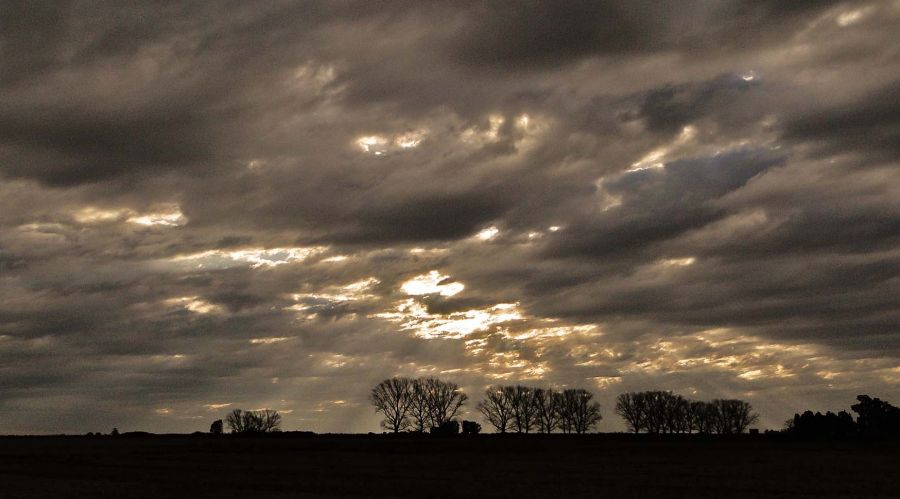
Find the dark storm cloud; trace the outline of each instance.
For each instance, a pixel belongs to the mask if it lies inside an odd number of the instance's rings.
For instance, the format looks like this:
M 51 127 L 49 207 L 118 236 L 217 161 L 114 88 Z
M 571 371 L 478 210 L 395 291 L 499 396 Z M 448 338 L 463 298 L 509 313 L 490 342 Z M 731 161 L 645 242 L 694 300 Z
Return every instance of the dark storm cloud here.
M 682 127 L 710 114 L 717 114 L 721 108 L 728 107 L 728 103 L 741 97 L 740 92 L 746 92 L 757 84 L 752 81 L 746 81 L 738 74 L 726 74 L 707 82 L 676 85 L 668 85 L 662 88 L 654 89 L 647 93 L 640 107 L 639 116 L 646 120 L 649 130 L 653 131 L 672 132 L 680 131 Z
M 283 410 L 287 427 L 326 431 L 370 431 L 378 424 L 364 397 L 373 382 L 395 374 L 440 376 L 458 381 L 472 396 L 498 380 L 595 389 L 608 410 L 618 390 L 670 388 L 698 398 L 749 398 L 772 427 L 803 406 L 833 408 L 865 390 L 889 400 L 897 397 L 900 192 L 897 163 L 897 6 L 889 3 L 655 2 L 413 2 L 124 4 L 98 2 L 0 3 L 0 433 L 136 429 L 194 432 L 232 408 Z M 607 409 L 603 430 L 621 428 Z
M 818 109 L 805 115 L 798 116 L 786 123 L 785 134 L 787 139 L 802 140 L 814 142 L 828 153 L 834 153 L 843 150 L 857 150 L 864 149 L 866 153 L 881 153 L 889 159 L 894 159 L 900 149 L 900 143 L 897 139 L 900 135 L 900 81 L 895 80 L 884 87 L 876 90 L 851 103 Z
M 604 181 L 602 185 L 603 195 L 611 197 L 617 205 L 593 216 L 583 224 L 574 225 L 566 229 L 565 237 L 548 249 L 548 254 L 568 255 L 577 254 L 605 257 L 621 252 L 628 253 L 648 248 L 661 241 L 673 238 L 689 230 L 701 227 L 725 215 L 714 201 L 741 187 L 752 178 L 784 160 L 764 152 L 754 151 L 739 151 L 733 153 L 707 158 L 677 161 L 669 164 L 664 168 L 652 168 L 628 172 L 616 178 Z
M 803 20 L 835 2 L 746 2 L 742 1 L 710 2 L 680 2 L 661 5 L 657 2 L 632 2 L 580 1 L 561 4 L 553 2 L 535 4 L 518 1 L 478 3 L 462 13 L 461 29 L 453 33 L 455 39 L 448 43 L 453 58 L 482 68 L 529 71 L 561 66 L 589 56 L 599 57 L 672 51 L 706 52 L 726 49 L 741 49 L 768 43 L 776 43 L 799 26 Z

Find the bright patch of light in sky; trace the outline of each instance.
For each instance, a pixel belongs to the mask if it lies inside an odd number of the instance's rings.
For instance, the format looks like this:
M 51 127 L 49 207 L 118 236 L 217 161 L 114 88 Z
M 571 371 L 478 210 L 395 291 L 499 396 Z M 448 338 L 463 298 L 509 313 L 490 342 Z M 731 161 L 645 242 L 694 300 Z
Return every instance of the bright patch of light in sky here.
M 413 331 L 415 335 L 424 338 L 462 338 L 478 331 L 485 330 L 495 325 L 524 319 L 516 303 L 501 303 L 488 308 L 480 309 L 475 309 L 447 314 L 433 314 L 428 312 L 426 306 L 414 299 L 410 298 L 399 303 L 392 312 L 379 313 L 372 316 L 398 323 L 401 330 Z
M 289 263 L 300 262 L 320 253 L 327 251 L 328 247 L 318 246 L 312 247 L 274 248 L 269 249 L 261 248 L 256 248 L 232 251 L 212 250 L 199 253 L 179 256 L 170 259 L 171 262 L 195 264 L 199 268 L 219 269 L 232 267 L 248 263 L 252 268 L 267 267 L 272 267 Z
M 125 217 L 127 222 L 144 226 L 157 226 L 172 227 L 184 225 L 188 221 L 176 204 L 164 208 L 159 212 L 139 213 L 128 208 L 114 209 L 107 209 L 92 207 L 86 207 L 75 211 L 72 215 L 76 222 L 83 224 L 98 224 L 118 221 Z
M 394 140 L 394 144 L 402 149 L 407 149 L 416 147 L 424 140 L 425 134 L 423 131 L 413 131 L 397 136 Z
M 687 266 L 691 265 L 695 263 L 695 257 L 687 257 L 685 258 L 665 259 L 660 261 L 660 264 L 664 266 Z
M 196 296 L 189 296 L 187 297 L 178 297 L 165 300 L 165 304 L 172 306 L 178 306 L 197 314 L 206 314 L 223 312 L 224 310 L 221 306 L 208 302 Z
M 484 241 L 491 240 L 499 234 L 499 228 L 492 226 L 482 230 L 477 233 L 475 237 L 480 240 Z
M 291 296 L 296 301 L 323 301 L 334 304 L 344 302 L 359 301 L 359 300 L 375 298 L 375 296 L 367 292 L 374 286 L 381 282 L 373 276 L 365 279 L 342 286 L 330 286 L 321 292 L 315 293 L 299 293 Z M 312 307 L 309 305 L 298 305 L 300 304 L 289 307 L 296 310 L 306 310 Z
M 867 7 L 849 11 L 843 12 L 837 16 L 836 21 L 837 24 L 842 27 L 846 27 L 857 23 L 866 17 L 871 11 L 871 7 Z
M 151 213 L 140 215 L 136 215 L 129 218 L 128 221 L 135 224 L 147 226 L 161 226 L 172 227 L 184 225 L 188 221 L 180 210 L 176 208 L 172 211 L 156 213 Z
M 415 130 L 404 133 L 395 135 L 393 137 L 381 135 L 372 135 L 360 137 L 356 140 L 356 144 L 363 152 L 378 156 L 385 155 L 389 153 L 411 149 L 420 145 L 427 135 L 427 130 Z
M 427 274 L 417 276 L 405 282 L 401 286 L 401 290 L 408 295 L 415 296 L 433 294 L 439 294 L 443 296 L 452 296 L 459 293 L 465 288 L 464 284 L 457 282 L 446 282 L 450 276 L 443 275 L 434 269 Z
M 632 168 L 626 171 L 632 172 L 655 168 L 662 168 L 667 160 L 669 155 L 680 147 L 690 143 L 695 137 L 697 133 L 697 128 L 691 125 L 687 125 L 682 130 L 678 137 L 671 143 L 653 150 L 644 155 L 640 160 L 632 164 Z
M 383 155 L 387 150 L 388 140 L 384 137 L 372 135 L 374 136 L 366 136 L 359 138 L 356 142 L 359 147 L 365 152 L 377 155 Z
M 289 337 L 265 337 L 263 338 L 254 338 L 248 341 L 252 344 L 263 345 L 268 345 L 282 342 L 292 339 Z
M 116 209 L 102 209 L 91 207 L 86 207 L 75 212 L 73 216 L 77 222 L 85 224 L 109 222 L 117 220 L 127 214 L 131 213 L 130 210 Z

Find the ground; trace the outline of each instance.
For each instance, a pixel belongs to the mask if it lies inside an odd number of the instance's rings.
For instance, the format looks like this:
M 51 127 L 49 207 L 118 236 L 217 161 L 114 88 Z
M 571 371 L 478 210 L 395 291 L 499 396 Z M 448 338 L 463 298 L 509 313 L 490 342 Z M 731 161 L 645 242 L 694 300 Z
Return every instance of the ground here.
M 723 439 L 695 437 L 669 439 L 627 435 L 551 436 L 496 436 L 441 438 L 381 435 L 285 435 L 269 437 L 200 436 L 0 437 L 0 498 L 70 497 L 87 498 L 232 497 L 252 493 L 266 498 L 345 497 L 701 497 L 772 497 L 785 496 L 900 497 L 900 442 L 832 441 L 797 441 L 763 435 Z

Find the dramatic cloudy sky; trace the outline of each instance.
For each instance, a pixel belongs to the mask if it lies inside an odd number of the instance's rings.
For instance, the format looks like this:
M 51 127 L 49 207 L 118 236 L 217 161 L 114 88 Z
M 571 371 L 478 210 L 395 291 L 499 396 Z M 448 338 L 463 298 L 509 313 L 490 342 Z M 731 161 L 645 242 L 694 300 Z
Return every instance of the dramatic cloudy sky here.
M 155 2 L 1 2 L 0 7 L 0 433 L 127 430 L 200 431 L 231 408 L 274 408 L 284 413 L 286 430 L 378 431 L 378 419 L 366 402 L 368 388 L 389 375 L 434 375 L 458 382 L 475 400 L 489 383 L 591 388 L 604 406 L 604 432 L 623 428 L 611 408 L 618 392 L 666 388 L 694 398 L 739 397 L 753 402 L 765 427 L 777 427 L 797 409 L 846 409 L 858 392 L 900 400 L 900 2 L 380 2 Z

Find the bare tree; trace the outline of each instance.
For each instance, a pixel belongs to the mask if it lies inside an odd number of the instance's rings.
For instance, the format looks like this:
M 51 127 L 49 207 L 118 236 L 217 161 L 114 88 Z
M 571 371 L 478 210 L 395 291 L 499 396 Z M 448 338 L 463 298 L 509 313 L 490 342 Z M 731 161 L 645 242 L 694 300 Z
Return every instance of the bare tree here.
M 240 409 L 234 409 L 226 416 L 225 421 L 232 433 L 243 433 L 245 432 L 243 411 Z
M 668 391 L 646 391 L 635 393 L 623 393 L 618 396 L 616 411 L 626 421 L 630 430 L 636 433 L 643 430 L 649 433 L 688 433 L 695 431 L 704 434 L 714 433 L 725 434 L 741 433 L 758 420 L 758 415 L 753 413 L 751 405 L 741 400 L 715 400 L 711 402 L 690 401 L 681 396 Z
M 742 433 L 752 424 L 758 421 L 758 414 L 753 413 L 751 405 L 744 401 L 732 399 L 728 400 L 718 399 L 711 402 L 712 406 L 715 410 L 717 432 L 721 434 L 738 434 Z
M 560 394 L 552 389 L 535 389 L 533 402 L 535 408 L 539 431 L 543 433 L 550 433 L 557 429 L 559 422 L 559 416 Z
M 593 395 L 585 389 L 567 389 L 562 392 L 561 405 L 561 418 L 563 431 L 567 433 L 573 432 L 580 434 L 586 433 L 602 419 L 600 412 L 600 404 L 596 402 L 591 402 Z
M 674 394 L 666 391 L 663 397 L 664 405 L 664 431 L 668 433 L 687 433 L 690 429 L 690 425 L 688 415 L 688 403 L 686 399 L 680 395 Z
M 630 430 L 635 433 L 639 433 L 644 427 L 646 415 L 646 405 L 643 393 L 638 393 L 629 392 L 620 394 L 617 398 L 615 412 L 624 419 Z
M 709 402 L 701 401 L 691 401 L 689 407 L 692 430 L 696 430 L 699 434 L 709 434 L 715 431 L 715 409 Z
M 381 423 L 382 428 L 398 433 L 411 425 L 408 415 L 414 398 L 413 383 L 412 379 L 401 377 L 394 377 L 383 381 L 374 387 L 370 394 L 370 401 L 375 407 L 376 412 L 381 412 L 385 417 Z
M 267 433 L 280 431 L 281 417 L 275 410 L 266 409 L 251 411 L 243 411 L 240 409 L 236 409 L 227 415 L 225 421 L 233 433 Z
M 411 381 L 411 390 L 412 394 L 408 412 L 411 423 L 411 428 L 418 433 L 422 433 L 431 426 L 430 417 L 430 409 L 428 405 L 428 399 L 424 383 L 424 378 L 418 378 Z
M 528 433 L 537 425 L 537 408 L 534 403 L 535 389 L 520 385 L 518 385 L 512 388 L 512 395 L 513 421 L 516 427 L 518 433 Z
M 485 392 L 484 399 L 477 404 L 477 408 L 485 418 L 487 422 L 494 426 L 495 430 L 501 433 L 506 433 L 509 423 L 513 416 L 511 387 L 495 386 L 491 386 Z
M 451 420 L 468 399 L 467 395 L 461 391 L 456 383 L 448 382 L 432 377 L 422 379 L 422 384 L 424 388 L 424 394 L 429 415 L 429 419 L 432 427 L 440 427 Z

